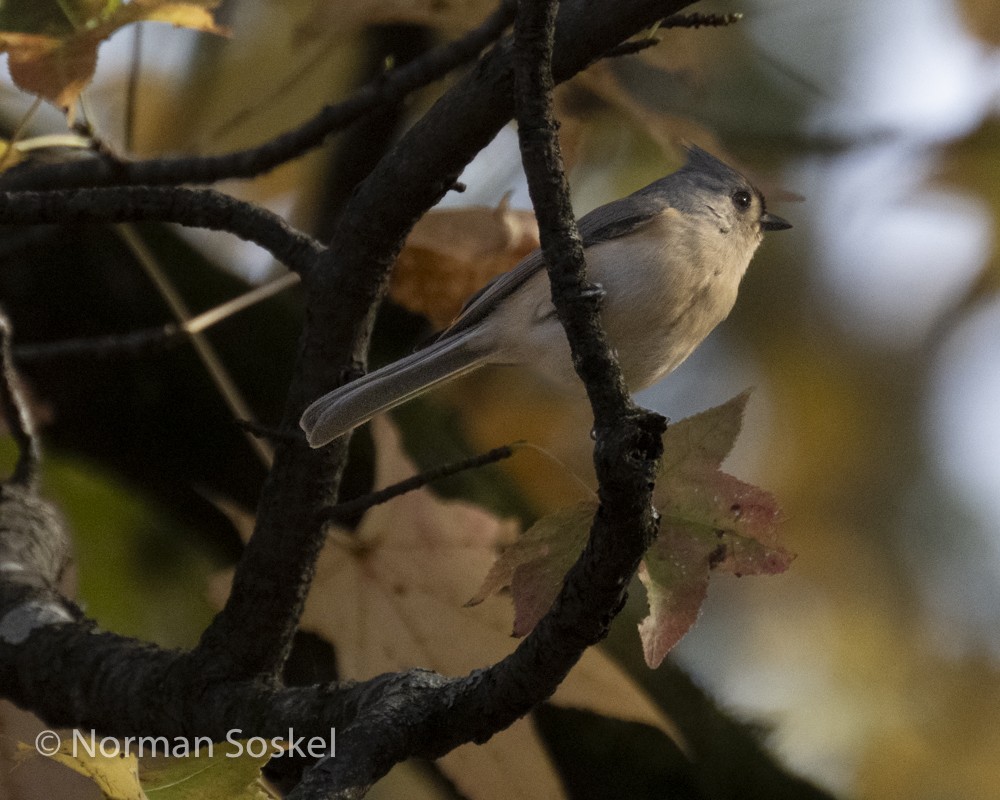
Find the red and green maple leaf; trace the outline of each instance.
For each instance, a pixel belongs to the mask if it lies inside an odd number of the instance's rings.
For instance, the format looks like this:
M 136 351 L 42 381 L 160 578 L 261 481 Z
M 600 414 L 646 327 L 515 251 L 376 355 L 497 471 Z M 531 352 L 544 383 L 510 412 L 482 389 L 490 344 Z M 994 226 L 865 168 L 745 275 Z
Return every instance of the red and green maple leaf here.
M 778 541 L 779 508 L 773 496 L 720 470 L 740 431 L 749 393 L 745 392 L 724 404 L 671 425 L 664 436 L 664 454 L 653 502 L 662 517 L 661 533 L 645 556 L 638 575 L 647 590 L 650 612 L 638 627 L 647 663 L 654 668 L 693 625 L 706 595 L 711 571 L 721 571 L 737 575 L 772 574 L 785 571 L 793 557 Z M 584 547 L 597 503 L 594 499 L 543 517 L 500 556 L 470 603 L 478 603 L 491 594 L 509 587 L 515 608 L 514 635 L 522 636 L 529 632 L 553 603 L 565 575 Z

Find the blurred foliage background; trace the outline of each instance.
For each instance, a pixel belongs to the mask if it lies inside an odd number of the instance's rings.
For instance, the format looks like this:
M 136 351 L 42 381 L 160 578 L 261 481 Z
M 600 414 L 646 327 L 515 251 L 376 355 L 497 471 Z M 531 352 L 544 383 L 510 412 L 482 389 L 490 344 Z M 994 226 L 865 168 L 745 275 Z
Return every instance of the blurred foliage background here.
M 694 10 L 745 13 L 742 24 L 719 30 L 661 30 L 662 44 L 635 57 L 599 63 L 559 92 L 564 142 L 578 213 L 639 187 L 679 165 L 681 140 L 695 141 L 741 165 L 796 228 L 766 241 L 746 278 L 734 313 L 683 367 L 639 399 L 675 420 L 756 386 L 730 472 L 775 491 L 784 509 L 786 543 L 799 556 L 787 574 L 766 579 L 716 579 L 700 622 L 672 657 L 685 672 L 644 670 L 634 626 L 644 612 L 638 587 L 608 646 L 670 713 L 685 716 L 676 699 L 700 687 L 733 717 L 756 724 L 767 747 L 787 768 L 841 798 L 1000 799 L 1000 297 L 995 225 L 1000 209 L 1000 23 L 989 0 L 846 0 L 833 4 L 812 0 L 719 1 Z M 45 427 L 47 490 L 62 503 L 75 531 L 79 598 L 104 626 L 172 646 L 193 644 L 212 610 L 204 599 L 206 577 L 239 554 L 232 508 L 251 512 L 265 471 L 190 347 L 180 345 L 135 357 L 24 359 L 21 364 Z M 94 130 L 114 148 L 125 147 L 124 92 L 136 51 L 142 67 L 130 145 L 135 154 L 215 152 L 252 145 L 303 120 L 363 80 L 482 19 L 490 4 L 231 0 L 221 10 L 230 40 L 151 26 L 119 32 L 105 47 L 85 108 Z M 441 489 L 524 519 L 574 499 L 589 468 L 588 414 L 521 376 L 498 371 L 464 380 L 405 407 L 397 414 L 413 457 L 426 466 L 517 439 L 528 439 L 550 454 L 526 452 L 504 466 L 454 480 Z M 22 344 L 132 331 L 170 321 L 169 310 L 114 230 L 51 227 L 2 233 L 0 295 Z M 219 187 L 272 208 L 322 237 L 351 187 L 443 88 L 438 84 L 333 139 L 328 146 L 257 180 Z M 296 342 L 299 311 L 294 290 L 226 321 L 206 334 L 258 420 L 278 420 Z M 279 271 L 260 251 L 222 235 L 147 226 L 138 231 L 193 312 L 210 307 Z M 510 129 L 466 173 L 467 193 L 447 196 L 444 206 L 528 204 Z M 424 318 L 390 303 L 381 316 L 374 362 L 388 361 L 431 332 Z M 560 729 L 585 743 L 578 719 L 554 709 L 538 718 L 574 797 L 604 796 L 572 766 Z M 371 481 L 370 442 L 362 432 L 345 492 L 361 493 Z M 12 130 L 32 101 L 8 85 L 0 95 L 4 125 Z M 702 781 L 691 797 L 745 797 L 735 780 Z M 31 121 L 32 134 L 64 130 L 62 116 L 46 107 Z M 658 796 L 658 790 L 629 785 L 627 796 Z M 597 743 L 626 735 L 610 728 Z M 425 791 L 448 792 L 432 780 Z

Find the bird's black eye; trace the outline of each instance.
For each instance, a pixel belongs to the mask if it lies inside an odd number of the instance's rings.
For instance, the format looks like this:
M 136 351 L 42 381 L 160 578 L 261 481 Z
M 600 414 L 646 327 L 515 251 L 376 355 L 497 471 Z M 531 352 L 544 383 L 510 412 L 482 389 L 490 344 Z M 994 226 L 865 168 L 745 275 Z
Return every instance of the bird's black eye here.
M 752 205 L 752 198 L 750 193 L 745 190 L 738 190 L 732 194 L 731 198 L 734 205 L 739 211 L 745 211 Z

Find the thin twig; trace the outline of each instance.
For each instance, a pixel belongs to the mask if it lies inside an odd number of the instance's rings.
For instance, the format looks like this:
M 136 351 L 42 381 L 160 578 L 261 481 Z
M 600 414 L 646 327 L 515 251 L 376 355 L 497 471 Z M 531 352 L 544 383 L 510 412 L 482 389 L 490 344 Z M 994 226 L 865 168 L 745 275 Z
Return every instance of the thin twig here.
M 300 429 L 290 430 L 282 430 L 247 419 L 235 419 L 234 424 L 250 435 L 273 442 L 301 443 L 304 439 L 304 434 Z
M 292 286 L 297 285 L 301 279 L 297 273 L 291 272 L 260 285 L 232 299 L 186 321 L 183 325 L 183 329 L 190 334 L 197 334 L 231 316 L 257 304 Z
M 636 54 L 659 44 L 660 40 L 652 36 L 625 42 L 613 48 L 606 53 L 603 58 L 613 58 L 626 56 Z
M 63 358 L 89 357 L 94 358 L 108 358 L 121 355 L 135 357 L 168 349 L 180 343 L 184 337 L 184 330 L 176 324 L 166 325 L 127 333 L 24 344 L 13 347 L 14 358 L 20 363 L 42 362 Z
M 90 357 L 105 358 L 121 355 L 135 357 L 170 348 L 181 342 L 186 334 L 197 334 L 242 311 L 300 282 L 299 274 L 290 272 L 278 278 L 261 285 L 179 324 L 169 323 L 161 326 L 120 334 L 69 339 L 52 342 L 25 344 L 17 345 L 13 351 L 18 362 L 44 361 L 60 358 Z
M 491 464 L 511 457 L 522 442 L 495 448 L 485 453 L 441 466 L 418 474 L 380 490 L 369 493 L 337 504 L 329 508 L 325 516 L 327 521 L 333 522 L 345 519 L 384 503 L 406 493 L 416 490 L 436 481 L 459 473 Z
M 178 323 L 182 326 L 192 317 L 185 302 L 161 268 L 155 255 L 132 225 L 118 225 L 117 231 L 163 299 L 167 304 Z M 253 413 L 233 379 L 212 345 L 202 333 L 192 332 L 190 336 L 192 345 L 223 400 L 234 416 L 241 419 L 253 419 Z M 258 456 L 265 468 L 269 468 L 273 460 L 273 450 L 269 443 L 247 434 L 245 438 L 252 449 Z
M 660 27 L 667 28 L 686 28 L 695 29 L 705 27 L 726 27 L 740 22 L 744 15 L 740 12 L 720 14 L 714 13 L 695 13 L 678 14 L 667 17 L 660 23 Z
M 123 115 L 123 150 L 127 154 L 133 151 L 141 69 L 143 25 L 133 25 L 130 60 L 125 95 Z
M 19 448 L 19 457 L 11 481 L 27 487 L 33 487 L 37 480 L 37 475 L 40 458 L 40 446 L 34 428 L 34 423 L 25 399 L 19 387 L 19 382 L 11 352 L 11 341 L 13 334 L 12 324 L 4 312 L 0 309 L 0 406 L 9 429 Z

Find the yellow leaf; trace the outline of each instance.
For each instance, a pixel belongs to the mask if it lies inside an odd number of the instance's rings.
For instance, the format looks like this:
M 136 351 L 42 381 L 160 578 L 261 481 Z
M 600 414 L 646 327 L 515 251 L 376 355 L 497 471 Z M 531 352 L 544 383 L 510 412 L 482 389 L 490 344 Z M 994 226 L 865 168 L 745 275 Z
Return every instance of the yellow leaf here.
M 110 20 L 118 27 L 127 24 L 144 21 L 169 23 L 177 27 L 184 27 L 205 32 L 224 33 L 224 29 L 216 25 L 211 10 L 219 3 L 215 2 L 202 3 L 182 2 L 171 2 L 167 0 L 134 0 L 122 6 Z
M 64 740 L 58 750 L 53 753 L 41 752 L 34 747 L 19 742 L 18 750 L 28 756 L 44 756 L 92 780 L 108 800 L 148 800 L 140 785 L 138 778 L 138 760 L 134 754 L 126 754 L 116 745 L 104 749 L 100 747 L 101 740 L 91 738 L 90 732 L 84 732 L 83 740 L 95 754 L 90 756 L 88 749 L 80 740 L 71 738 Z M 103 756 L 103 752 L 114 753 Z
M 200 748 L 186 756 L 142 758 L 140 776 L 143 788 L 149 792 L 152 800 L 187 800 L 217 798 L 231 800 L 270 800 L 277 797 L 262 780 L 261 769 L 273 755 L 284 750 L 283 746 L 270 740 L 257 739 L 217 743 Z

